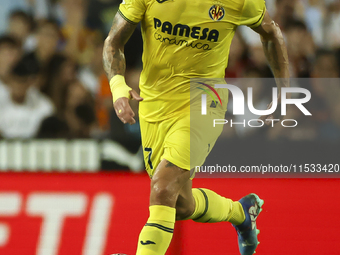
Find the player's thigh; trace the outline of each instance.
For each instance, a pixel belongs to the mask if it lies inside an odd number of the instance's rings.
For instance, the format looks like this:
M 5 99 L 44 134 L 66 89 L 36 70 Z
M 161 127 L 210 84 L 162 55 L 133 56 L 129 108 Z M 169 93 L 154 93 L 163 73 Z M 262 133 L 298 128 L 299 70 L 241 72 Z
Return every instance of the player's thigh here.
M 140 119 L 141 134 L 142 140 L 143 151 L 144 159 L 146 170 L 150 177 L 152 177 L 157 167 L 161 160 L 161 158 L 164 152 L 164 139 L 166 134 L 166 130 L 161 129 L 161 122 L 148 122 L 143 119 Z
M 223 129 L 223 125 L 218 125 L 214 126 L 214 119 L 224 119 L 225 113 L 224 111 L 209 110 L 206 115 L 202 115 L 201 112 L 191 112 L 190 131 L 190 148 L 191 168 L 196 168 L 194 167 L 200 166 L 204 163 L 207 157 L 212 150 L 215 144 Z
M 191 171 L 190 170 L 190 115 L 189 113 L 184 113 L 178 116 L 172 120 L 169 124 L 169 128 L 164 140 L 164 153 L 162 158 L 167 160 L 179 167 L 185 170 Z
M 223 129 L 222 125 L 213 126 L 214 120 L 224 118 L 225 112 L 223 111 L 217 111 L 212 109 L 208 111 L 207 115 L 203 115 L 199 112 L 192 112 L 189 114 L 184 114 L 180 116 L 174 121 L 172 123 L 166 134 L 164 142 L 164 155 L 161 157 L 173 163 L 180 168 L 188 170 L 194 170 L 196 166 L 200 166 L 202 165 L 214 146 Z M 193 178 L 193 174 L 191 174 L 191 178 Z
M 190 170 L 190 122 L 189 124 L 190 116 L 187 114 L 183 114 L 179 117 L 176 117 L 158 122 L 148 122 L 142 119 L 140 120 L 142 141 L 146 169 L 150 177 L 154 176 L 155 171 L 160 163 L 163 159 L 167 160 L 182 169 Z

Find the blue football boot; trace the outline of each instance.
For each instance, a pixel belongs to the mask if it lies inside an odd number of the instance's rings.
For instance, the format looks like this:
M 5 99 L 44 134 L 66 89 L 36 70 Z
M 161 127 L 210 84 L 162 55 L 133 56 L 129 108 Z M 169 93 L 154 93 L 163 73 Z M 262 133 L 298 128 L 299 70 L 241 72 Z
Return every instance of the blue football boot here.
M 258 244 L 259 244 L 257 236 L 260 232 L 256 226 L 256 220 L 259 214 L 262 210 L 262 208 L 264 201 L 260 199 L 258 195 L 252 193 L 244 197 L 239 200 L 244 210 L 245 216 L 245 220 L 242 224 L 238 225 L 233 225 L 237 232 L 238 236 L 238 240 L 239 250 L 241 255 L 250 255 L 254 254 Z

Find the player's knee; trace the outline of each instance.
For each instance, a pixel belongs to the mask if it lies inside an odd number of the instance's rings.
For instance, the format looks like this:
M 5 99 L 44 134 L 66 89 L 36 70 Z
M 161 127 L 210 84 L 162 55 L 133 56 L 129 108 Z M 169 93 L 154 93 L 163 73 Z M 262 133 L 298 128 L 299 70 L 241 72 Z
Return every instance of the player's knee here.
M 176 202 L 179 191 L 179 188 L 176 182 L 172 181 L 169 181 L 161 179 L 156 179 L 151 181 L 151 203 L 158 204 L 160 204 L 170 206 L 174 206 Z
M 193 214 L 194 210 L 195 210 L 194 205 L 176 205 L 176 220 L 183 220 L 188 218 Z
M 190 172 L 180 168 L 172 164 L 168 160 L 163 160 L 160 164 L 157 170 L 153 176 L 151 182 L 151 190 L 150 203 L 151 205 L 156 204 L 167 205 L 165 206 L 175 207 L 177 199 L 181 189 L 190 178 Z
M 182 194 L 179 195 L 176 204 L 176 220 L 183 220 L 189 218 L 194 212 L 195 208 L 195 204 L 194 199 L 192 196 L 192 194 L 187 194 L 184 190 L 184 193 L 182 190 Z M 191 188 L 190 191 L 191 193 Z

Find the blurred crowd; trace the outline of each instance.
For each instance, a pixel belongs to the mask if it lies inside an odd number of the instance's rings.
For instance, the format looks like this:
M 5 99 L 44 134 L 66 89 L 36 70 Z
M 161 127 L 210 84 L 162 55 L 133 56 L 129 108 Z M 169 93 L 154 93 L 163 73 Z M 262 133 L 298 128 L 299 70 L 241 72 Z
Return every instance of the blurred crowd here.
M 340 105 L 338 99 L 340 95 L 340 41 L 340 0 L 267 0 L 267 9 L 274 21 L 278 23 L 283 33 L 289 56 L 291 77 L 300 79 L 292 79 L 292 86 L 299 86 L 307 89 L 312 93 L 312 98 L 306 106 L 313 116 L 307 118 L 295 107 L 288 108 L 286 119 L 294 119 L 298 121 L 298 126 L 294 128 L 285 128 L 278 124 L 275 128 L 263 129 L 244 127 L 237 125 L 232 128 L 225 128 L 223 136 L 230 137 L 251 138 L 273 140 L 311 141 L 316 140 L 340 142 Z M 242 81 L 244 92 L 247 86 L 252 86 L 254 90 L 254 106 L 258 109 L 266 109 L 267 104 L 272 100 L 271 88 L 266 87 L 264 78 L 273 78 L 264 54 L 259 36 L 251 30 L 245 27 L 240 27 L 237 32 L 232 42 L 229 63 L 226 73 L 226 78 L 259 78 L 258 80 L 252 79 Z M 247 115 L 248 119 L 254 119 L 258 116 Z M 234 120 L 239 121 L 239 117 L 234 117 Z
M 140 145 L 139 127 L 128 127 L 120 123 L 113 111 L 111 94 L 108 82 L 102 66 L 102 56 L 103 42 L 110 29 L 113 18 L 121 1 L 108 0 L 2 0 L 0 11 L 0 138 L 48 138 L 81 139 L 85 138 L 110 139 L 116 140 L 132 151 L 137 151 Z M 142 41 L 139 28 L 137 29 L 126 47 L 127 75 L 127 84 L 137 89 L 141 67 Z
M 120 4 L 120 0 L 1 0 L 0 17 L 0 138 L 82 138 L 113 139 L 135 153 L 140 146 L 139 125 L 122 125 L 112 109 L 112 100 L 108 82 L 102 67 L 102 52 L 103 42 L 111 26 L 113 18 Z M 340 0 L 267 0 L 267 8 L 272 17 L 281 26 L 288 49 L 292 77 L 307 78 L 340 78 Z M 313 118 L 313 125 L 305 123 L 293 134 L 284 130 L 271 131 L 266 135 L 268 139 L 312 140 L 318 138 L 339 139 L 340 117 L 338 100 L 334 100 L 335 95 L 340 95 L 337 85 L 329 93 L 328 88 L 309 83 L 309 88 L 317 97 L 317 105 L 312 105 L 318 113 Z M 272 77 L 263 52 L 259 36 L 247 28 L 238 28 L 232 44 L 226 78 L 259 78 Z M 137 90 L 141 67 L 142 41 L 139 26 L 125 48 L 127 66 L 126 79 L 128 84 Z M 241 137 L 249 137 L 254 132 L 246 132 L 235 130 L 225 132 L 226 136 L 235 134 Z M 264 94 L 259 92 L 254 101 L 260 101 Z M 132 101 L 132 107 L 136 111 L 138 106 Z

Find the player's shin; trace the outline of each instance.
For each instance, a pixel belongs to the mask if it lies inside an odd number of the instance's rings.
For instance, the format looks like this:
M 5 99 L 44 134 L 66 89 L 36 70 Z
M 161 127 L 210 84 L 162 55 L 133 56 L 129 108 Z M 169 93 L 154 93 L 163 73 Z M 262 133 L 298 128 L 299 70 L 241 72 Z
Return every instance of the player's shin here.
M 137 251 L 136 255 L 164 255 L 169 247 L 173 234 L 175 219 L 176 209 L 166 206 L 158 205 L 154 205 L 149 207 L 150 213 L 149 219 L 146 224 L 143 228 L 141 232 L 139 237 Z
M 245 219 L 245 215 L 242 206 L 239 202 L 235 202 L 230 199 L 225 198 L 210 190 L 201 188 L 199 189 L 191 189 L 195 200 L 195 212 L 187 219 L 191 219 L 197 222 L 208 223 L 221 222 L 226 221 L 230 222 L 235 225 L 241 224 Z

